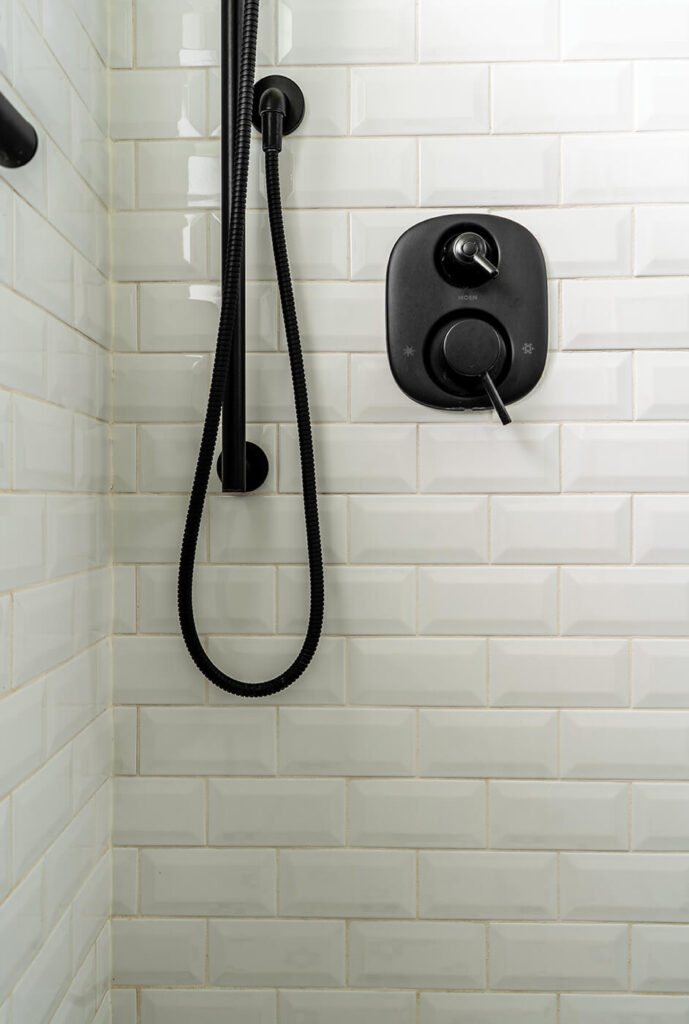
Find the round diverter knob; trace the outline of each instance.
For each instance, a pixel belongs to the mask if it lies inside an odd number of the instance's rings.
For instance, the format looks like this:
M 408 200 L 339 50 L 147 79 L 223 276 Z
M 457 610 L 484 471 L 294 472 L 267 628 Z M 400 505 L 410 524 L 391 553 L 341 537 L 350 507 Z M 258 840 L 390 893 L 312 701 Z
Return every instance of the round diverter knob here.
M 465 378 L 480 378 L 487 395 L 503 424 L 509 424 L 511 420 L 493 380 L 501 372 L 506 360 L 506 349 L 504 341 L 496 329 L 484 320 L 473 318 L 455 322 L 448 330 L 443 342 L 443 356 L 448 367 L 452 373 Z

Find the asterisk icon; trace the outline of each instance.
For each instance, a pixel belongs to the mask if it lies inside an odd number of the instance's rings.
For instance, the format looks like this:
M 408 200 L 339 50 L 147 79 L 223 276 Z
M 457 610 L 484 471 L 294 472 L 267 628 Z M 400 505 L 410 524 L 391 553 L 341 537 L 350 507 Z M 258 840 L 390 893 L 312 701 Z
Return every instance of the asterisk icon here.
M 403 350 L 403 354 L 406 358 L 410 358 L 414 356 L 416 351 L 414 347 L 410 346 L 406 346 Z
M 528 355 L 532 355 L 534 351 L 534 345 L 531 343 L 525 343 L 522 348 L 523 354 Z

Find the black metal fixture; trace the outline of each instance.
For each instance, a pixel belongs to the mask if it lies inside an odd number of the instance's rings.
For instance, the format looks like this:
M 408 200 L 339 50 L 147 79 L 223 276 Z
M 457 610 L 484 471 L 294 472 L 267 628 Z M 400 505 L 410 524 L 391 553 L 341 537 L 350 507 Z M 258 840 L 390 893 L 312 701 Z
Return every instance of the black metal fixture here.
M 18 168 L 28 163 L 35 155 L 38 145 L 38 137 L 34 128 L 17 110 L 4 95 L 0 92 L 0 166 L 8 168 Z
M 400 237 L 391 254 L 387 278 L 387 339 L 390 364 L 397 383 L 408 396 L 423 405 L 446 410 L 495 409 L 503 425 L 511 422 L 506 406 L 526 396 L 536 386 L 544 371 L 548 345 L 547 278 L 543 253 L 535 237 L 523 226 L 504 218 L 479 214 L 438 217 L 416 225 Z

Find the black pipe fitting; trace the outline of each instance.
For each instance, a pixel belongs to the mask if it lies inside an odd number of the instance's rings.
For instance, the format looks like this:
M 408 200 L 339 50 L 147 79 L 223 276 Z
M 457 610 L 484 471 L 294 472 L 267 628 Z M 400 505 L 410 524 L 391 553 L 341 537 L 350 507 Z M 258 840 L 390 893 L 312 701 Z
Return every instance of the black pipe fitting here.
M 38 146 L 38 137 L 34 128 L 15 108 L 1 92 L 0 95 L 0 166 L 11 168 L 18 168 L 29 162 L 35 154 Z
M 288 103 L 285 93 L 279 88 L 273 86 L 266 89 L 259 98 L 258 110 L 261 122 L 262 143 L 264 153 L 272 152 L 279 153 L 282 149 L 284 126 Z

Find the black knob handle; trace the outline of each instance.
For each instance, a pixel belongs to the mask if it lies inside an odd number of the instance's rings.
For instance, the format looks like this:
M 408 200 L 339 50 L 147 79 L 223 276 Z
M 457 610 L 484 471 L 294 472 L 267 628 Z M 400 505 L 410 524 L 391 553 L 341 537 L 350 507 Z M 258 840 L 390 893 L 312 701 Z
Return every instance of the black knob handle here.
M 443 354 L 446 364 L 453 373 L 466 378 L 479 378 L 490 401 L 503 424 L 508 425 L 511 419 L 495 385 L 492 374 L 498 374 L 506 358 L 505 344 L 501 336 L 493 326 L 485 321 L 477 318 L 471 318 L 456 322 L 450 327 L 443 341 Z
M 455 260 L 461 264 L 478 266 L 486 273 L 489 278 L 496 278 L 499 274 L 499 269 L 488 259 L 488 244 L 482 236 L 475 232 L 467 231 L 459 235 L 452 244 L 452 253 Z

